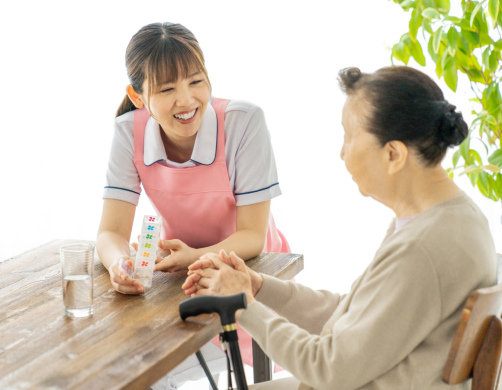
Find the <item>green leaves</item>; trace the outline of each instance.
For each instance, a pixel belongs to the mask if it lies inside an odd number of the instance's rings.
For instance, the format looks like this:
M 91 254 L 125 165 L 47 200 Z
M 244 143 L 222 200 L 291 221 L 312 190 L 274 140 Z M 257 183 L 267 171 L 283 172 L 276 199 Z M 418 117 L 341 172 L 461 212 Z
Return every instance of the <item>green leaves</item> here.
M 436 9 L 432 8 L 426 8 L 423 12 L 422 10 L 422 15 L 424 18 L 431 19 L 438 19 L 440 14 L 439 13 Z
M 481 3 L 478 3 L 472 12 L 470 18 L 470 25 L 472 28 L 475 19 L 478 13 L 481 9 L 482 5 L 483 2 L 479 2 Z
M 477 47 L 479 46 L 480 40 L 479 34 L 468 30 L 462 29 L 462 33 L 465 38 L 472 46 Z
M 465 37 L 465 36 L 462 35 L 457 33 L 457 48 L 464 54 L 470 56 L 472 51 L 471 47 L 470 47 L 469 43 Z
M 411 44 L 409 47 L 409 51 L 411 55 L 415 60 L 416 62 L 422 66 L 425 66 L 426 63 L 425 58 L 420 44 L 417 40 L 416 42 L 411 42 Z
M 493 165 L 498 166 L 496 167 L 502 168 L 502 151 L 501 149 L 497 149 L 488 159 L 488 162 Z
M 443 73 L 445 81 L 448 86 L 452 91 L 456 92 L 457 86 L 457 70 L 455 58 L 451 57 L 446 61 L 446 62 L 443 67 Z
M 491 180 L 491 185 L 495 198 L 494 200 L 498 199 L 502 199 L 502 174 L 499 173 L 495 175 L 492 175 Z
M 425 67 L 425 58 L 420 44 L 417 40 L 413 41 L 408 33 L 402 36 L 400 42 L 395 45 L 392 50 L 392 56 L 405 64 L 407 64 L 409 60 L 410 56 L 414 58 L 417 63 Z
M 489 57 L 488 64 L 488 69 L 489 69 L 491 73 L 495 73 L 497 70 L 498 62 L 500 59 L 500 51 L 498 50 L 492 50 Z
M 451 23 L 459 25 L 461 23 L 461 19 L 457 17 L 449 16 L 445 16 L 443 20 L 446 21 L 453 22 Z
M 476 150 L 469 150 L 469 156 L 473 158 L 468 162 L 472 162 L 473 161 L 481 166 L 483 165 L 482 159 L 481 158 L 479 154 Z
M 489 165 L 484 166 L 485 169 L 491 172 L 496 173 L 500 173 L 502 169 L 499 167 L 491 164 L 487 164 Z
M 480 192 L 486 197 L 490 197 L 490 191 L 488 179 L 488 175 L 485 171 L 480 171 L 478 176 L 477 185 Z
M 482 59 L 483 65 L 487 68 L 489 68 L 489 61 L 490 49 L 488 46 L 484 51 L 482 55 Z
M 490 16 L 492 20 L 493 25 L 494 29 L 497 23 L 497 18 L 499 11 L 499 0 L 489 0 L 488 5 L 488 11 Z
M 412 0 L 405 0 L 400 3 L 402 4 L 400 4 L 403 9 L 403 10 L 407 11 L 411 8 L 412 8 L 416 6 L 416 2 Z
M 458 162 L 460 157 L 460 151 L 458 148 L 454 153 L 452 157 L 453 168 L 456 168 Z
M 447 35 L 448 42 L 448 46 L 451 47 L 456 48 L 458 45 L 459 38 L 458 37 L 458 33 L 455 28 L 453 26 L 449 28 Z
M 441 41 L 443 33 L 443 28 L 441 27 L 439 27 L 433 35 L 433 46 L 432 46 L 435 53 L 437 53 L 439 52 L 439 48 Z
M 501 0 L 457 0 L 462 6 L 461 15 L 454 14 L 450 7 L 451 0 L 392 0 L 409 13 L 408 30 L 392 49 L 392 57 L 407 65 L 411 57 L 422 66 L 426 61 L 422 47 L 427 47 L 427 52 L 434 63 L 437 77 L 443 78 L 447 86 L 453 91 L 457 91 L 460 77 L 466 79 L 471 87 L 456 96 L 459 100 L 467 93 L 467 99 L 471 102 L 474 119 L 471 124 L 468 138 L 453 152 L 452 165 L 446 172 L 453 178 L 455 171 L 462 169 L 461 175 L 466 174 L 472 184 L 487 198 L 498 201 L 502 200 L 502 152 L 501 148 L 502 126 L 502 98 L 500 90 L 502 79 L 502 21 Z
M 438 10 L 441 13 L 448 14 L 448 13 L 450 9 L 450 1 L 448 0 L 437 0 L 436 2 Z
M 405 64 L 407 64 L 409 60 L 410 56 L 409 50 L 406 44 L 403 39 L 404 35 L 403 36 L 400 41 L 400 42 L 395 45 L 394 46 L 392 50 L 392 56 Z M 404 34 L 407 35 L 409 34 Z
M 467 163 L 469 160 L 469 156 L 470 140 L 470 136 L 468 136 L 462 143 L 459 148 L 460 154 L 464 159 L 465 162 Z
M 418 30 L 422 24 L 423 20 L 423 16 L 419 13 L 417 9 L 415 9 L 412 13 L 412 15 L 409 24 L 409 35 L 412 41 L 416 43 L 416 39 L 418 31 Z

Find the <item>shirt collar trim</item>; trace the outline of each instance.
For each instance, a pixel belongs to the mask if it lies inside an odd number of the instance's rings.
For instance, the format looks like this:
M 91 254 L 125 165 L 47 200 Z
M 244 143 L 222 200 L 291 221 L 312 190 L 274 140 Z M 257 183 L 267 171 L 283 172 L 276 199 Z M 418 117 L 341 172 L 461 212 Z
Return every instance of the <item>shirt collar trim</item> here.
M 198 164 L 205 165 L 210 165 L 215 161 L 217 146 L 218 127 L 216 113 L 211 104 L 208 104 L 202 120 L 201 125 L 197 133 L 193 151 L 190 160 Z M 161 129 L 157 121 L 153 117 L 149 117 L 145 128 L 144 145 L 144 165 L 150 166 L 157 162 L 164 160 L 168 161 L 167 157 L 160 133 Z

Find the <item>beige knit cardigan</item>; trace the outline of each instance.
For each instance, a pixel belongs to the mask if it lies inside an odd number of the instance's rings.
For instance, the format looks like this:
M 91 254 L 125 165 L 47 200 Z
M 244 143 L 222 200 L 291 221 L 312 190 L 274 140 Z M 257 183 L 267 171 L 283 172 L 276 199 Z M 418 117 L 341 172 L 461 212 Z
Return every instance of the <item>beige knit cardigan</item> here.
M 440 203 L 417 215 L 400 230 L 394 233 L 393 222 L 374 258 L 362 275 L 354 282 L 349 293 L 343 296 L 329 291 L 316 291 L 293 282 L 281 281 L 265 275 L 263 284 L 256 297 L 258 302 L 252 303 L 240 316 L 239 323 L 274 361 L 292 373 L 301 383 L 299 389 L 338 390 L 386 390 L 463 389 L 470 388 L 470 383 L 449 387 L 441 381 L 441 374 L 462 309 L 470 292 L 478 288 L 496 284 L 496 253 L 486 218 L 468 196 L 463 194 Z M 334 260 L 350 262 L 350 258 L 338 259 Z

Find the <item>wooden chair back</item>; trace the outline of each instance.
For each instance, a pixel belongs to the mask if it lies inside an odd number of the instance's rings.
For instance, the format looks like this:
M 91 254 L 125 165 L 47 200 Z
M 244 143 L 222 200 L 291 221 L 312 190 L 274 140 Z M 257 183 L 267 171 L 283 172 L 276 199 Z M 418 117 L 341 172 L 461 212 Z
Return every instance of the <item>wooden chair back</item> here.
M 443 373 L 443 381 L 451 385 L 461 383 L 473 377 L 472 390 L 496 390 L 498 385 L 502 358 L 502 323 L 501 319 L 502 307 L 502 283 L 493 287 L 478 289 L 471 293 L 464 308 L 461 319 L 456 331 Z

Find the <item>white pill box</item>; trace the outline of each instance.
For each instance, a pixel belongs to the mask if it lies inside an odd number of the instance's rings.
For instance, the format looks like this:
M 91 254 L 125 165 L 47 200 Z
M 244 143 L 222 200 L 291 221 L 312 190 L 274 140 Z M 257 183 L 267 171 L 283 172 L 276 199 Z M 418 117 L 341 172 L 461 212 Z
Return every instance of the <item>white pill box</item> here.
M 145 215 L 143 219 L 142 228 L 138 245 L 138 250 L 136 255 L 135 270 L 135 278 L 139 280 L 143 285 L 145 289 L 151 287 L 156 257 L 162 222 L 162 218 L 158 216 Z

